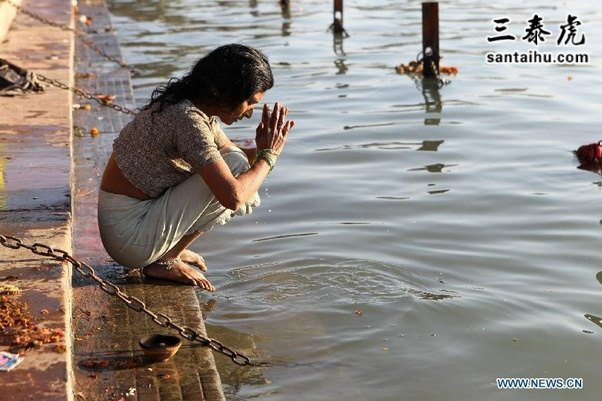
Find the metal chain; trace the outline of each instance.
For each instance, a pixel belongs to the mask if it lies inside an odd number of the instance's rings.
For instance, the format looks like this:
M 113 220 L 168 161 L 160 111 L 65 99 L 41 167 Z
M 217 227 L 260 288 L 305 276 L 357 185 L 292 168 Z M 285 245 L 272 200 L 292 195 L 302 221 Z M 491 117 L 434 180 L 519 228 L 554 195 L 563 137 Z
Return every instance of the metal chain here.
M 180 336 L 190 341 L 196 342 L 228 357 L 236 364 L 242 366 L 260 367 L 273 365 L 272 363 L 255 361 L 214 339 L 206 337 L 191 327 L 183 326 L 173 322 L 172 318 L 162 313 L 156 313 L 148 309 L 144 302 L 134 296 L 130 296 L 120 290 L 118 286 L 99 277 L 91 266 L 85 262 L 81 262 L 65 251 L 58 249 L 39 243 L 35 243 L 31 245 L 24 244 L 22 240 L 16 237 L 0 235 L 0 245 L 10 249 L 16 250 L 22 248 L 28 249 L 33 253 L 41 256 L 48 257 L 61 262 L 65 261 L 70 263 L 76 271 L 84 277 L 93 279 L 105 293 L 115 296 L 124 302 L 127 307 L 135 311 L 144 313 L 150 317 L 154 323 L 164 328 L 170 328 L 176 330 Z
M 137 69 L 110 55 L 105 52 L 100 48 L 94 44 L 94 41 L 85 36 L 81 34 L 76 32 L 76 36 L 82 41 L 82 43 L 94 51 L 101 56 L 111 61 L 128 70 L 135 75 L 140 75 L 140 73 Z
M 133 74 L 139 74 L 139 71 L 133 67 L 110 55 L 96 45 L 93 40 L 90 39 L 86 33 L 63 24 L 60 24 L 33 13 L 16 4 L 10 0 L 7 0 L 8 4 L 14 7 L 18 12 L 26 15 L 40 22 L 63 30 L 72 32 L 81 40 L 83 44 L 90 48 L 101 56 L 111 61 L 128 70 Z
M 452 81 L 441 78 L 440 72 L 431 56 L 432 56 L 432 50 L 429 46 L 426 49 L 426 55 L 431 61 L 431 68 L 435 73 L 435 77 L 438 83 L 438 87 L 439 89 L 448 84 Z M 421 64 L 424 62 L 425 55 L 423 51 L 420 51 L 416 57 L 416 61 Z
M 78 95 L 90 100 L 94 100 L 102 105 L 113 109 L 119 112 L 129 115 L 136 115 L 136 112 L 126 107 L 115 104 L 107 100 L 97 96 L 95 96 L 81 89 L 75 87 L 71 87 L 61 82 L 47 77 L 38 73 L 34 73 L 34 76 L 38 78 L 40 82 L 41 81 L 49 84 L 58 88 L 71 91 Z
M 10 0 L 7 0 L 7 3 L 14 7 L 17 11 L 26 15 L 38 21 L 43 23 L 63 30 L 68 31 L 76 32 L 76 30 L 72 28 L 65 25 L 54 22 L 38 15 L 34 14 L 17 4 Z

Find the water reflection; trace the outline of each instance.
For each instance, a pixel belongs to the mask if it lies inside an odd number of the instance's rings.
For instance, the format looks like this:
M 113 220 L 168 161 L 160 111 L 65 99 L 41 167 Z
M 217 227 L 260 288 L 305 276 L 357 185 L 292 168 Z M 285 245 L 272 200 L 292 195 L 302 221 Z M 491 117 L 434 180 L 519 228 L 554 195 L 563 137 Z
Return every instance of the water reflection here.
M 160 21 L 172 26 L 187 26 L 193 23 L 205 23 L 205 21 L 194 20 L 189 18 L 187 13 L 178 12 L 179 2 L 164 0 L 149 0 L 145 1 L 137 1 L 134 6 L 128 2 L 109 1 L 109 8 L 114 15 L 125 16 L 135 21 L 143 22 L 148 21 Z
M 334 33 L 333 36 L 333 50 L 334 54 L 338 57 L 334 62 L 337 69 L 336 75 L 343 75 L 347 73 L 348 69 L 347 65 L 345 63 L 347 55 L 346 54 L 343 47 L 344 41 L 344 35 L 339 33 L 340 34 Z
M 414 290 L 410 289 L 409 292 L 417 297 L 417 298 L 425 300 L 431 300 L 436 301 L 449 299 L 459 297 L 456 291 L 448 291 L 448 294 L 434 293 L 426 291 L 422 291 Z M 446 190 L 441 192 L 447 192 Z
M 591 314 L 585 314 L 584 316 L 585 318 L 599 327 L 602 328 L 602 318 L 598 316 Z M 602 283 L 602 271 L 601 271 L 596 274 L 596 278 L 601 285 Z
M 441 173 L 443 170 L 445 168 L 457 166 L 457 164 L 448 164 L 448 165 L 440 163 L 435 163 L 437 164 L 428 165 L 423 167 L 417 168 L 408 169 L 408 171 L 420 171 L 425 170 L 431 173 Z
M 449 189 L 446 189 L 442 190 L 438 190 L 426 191 L 430 194 L 433 195 L 437 194 L 441 194 L 446 193 L 450 191 Z
M 602 174 L 602 166 L 601 162 L 602 156 L 602 141 L 598 141 L 598 142 L 580 146 L 575 152 L 574 152 L 580 164 L 577 168 L 590 171 L 596 174 Z
M 282 35 L 283 37 L 290 36 L 291 32 L 291 15 L 290 2 L 286 0 L 281 0 L 280 3 L 281 7 L 281 11 L 282 17 L 284 20 L 282 23 L 282 29 L 281 27 Z
M 234 364 L 226 357 L 218 353 L 214 353 L 217 369 L 224 387 L 224 392 L 230 396 L 237 394 L 244 385 L 264 385 L 269 383 L 265 376 L 265 369 L 257 367 L 244 367 Z M 207 324 L 205 324 L 207 333 L 210 338 L 217 338 L 225 344 L 236 344 L 236 351 L 255 359 L 259 358 L 255 339 L 252 335 L 238 331 L 222 326 Z M 206 302 L 201 302 L 201 308 L 204 320 L 206 320 L 209 314 L 216 309 L 217 302 L 214 298 Z
M 441 121 L 442 105 L 441 97 L 439 92 L 440 84 L 437 79 L 432 79 L 426 78 L 422 80 L 421 91 L 425 102 L 426 114 L 424 122 L 424 125 L 439 125 L 440 121 Z
M 250 13 L 253 17 L 257 17 L 259 16 L 259 12 L 257 11 L 258 1 L 256 0 L 249 0 L 249 8 L 251 9 Z
M 600 282 L 598 283 L 602 284 L 602 271 L 598 272 L 596 275 L 596 279 Z
M 602 166 L 598 163 L 592 163 L 590 164 L 582 164 L 577 167 L 580 169 L 590 171 L 595 174 L 602 175 Z M 602 186 L 602 183 L 595 183 L 601 186 Z
M 217 304 L 217 302 L 215 299 L 211 299 L 204 303 L 201 303 L 201 311 L 203 319 L 206 320 L 209 314 L 214 311 Z
M 602 318 L 598 316 L 591 314 L 585 314 L 584 317 L 588 320 L 600 327 L 602 328 Z M 601 285 L 602 283 L 602 271 L 601 271 L 596 274 L 596 278 Z
M 599 317 L 591 314 L 587 314 L 585 315 L 584 315 L 586 319 L 590 321 L 598 326 L 602 328 L 602 318 Z
M 346 64 L 345 63 L 346 58 L 340 58 L 336 60 L 335 61 L 334 63 L 337 69 L 337 75 L 344 75 L 348 70 L 348 68 Z
M 438 151 L 438 147 L 445 141 L 439 140 L 433 141 L 425 140 L 421 142 L 403 142 L 399 141 L 387 142 L 377 142 L 353 145 L 343 145 L 335 147 L 321 148 L 314 150 L 317 152 L 339 150 L 371 149 L 374 148 L 387 150 L 406 149 L 411 149 L 414 147 L 419 146 L 415 151 Z M 359 126 L 352 127 L 346 126 L 343 128 L 346 130 L 359 127 Z
M 317 235 L 320 233 L 312 232 L 310 233 L 305 233 L 289 234 L 285 234 L 281 235 L 262 238 L 260 238 L 252 240 L 252 242 L 258 242 L 275 240 L 292 238 L 297 237 L 301 237 Z
M 216 365 L 221 381 L 224 386 L 224 391 L 229 395 L 237 394 L 244 385 L 264 385 L 269 383 L 265 375 L 265 368 L 257 367 L 245 367 L 239 366 L 233 363 L 226 357 L 220 354 L 214 353 L 216 361 Z M 255 338 L 251 335 L 244 333 L 222 326 L 218 326 L 206 324 L 207 335 L 211 338 L 217 338 L 225 344 L 236 344 L 237 351 L 252 358 L 257 358 L 258 354 Z
M 444 140 L 430 141 L 426 140 L 422 142 L 422 146 L 416 150 L 420 151 L 438 151 L 438 147 L 442 144 L 443 144 Z

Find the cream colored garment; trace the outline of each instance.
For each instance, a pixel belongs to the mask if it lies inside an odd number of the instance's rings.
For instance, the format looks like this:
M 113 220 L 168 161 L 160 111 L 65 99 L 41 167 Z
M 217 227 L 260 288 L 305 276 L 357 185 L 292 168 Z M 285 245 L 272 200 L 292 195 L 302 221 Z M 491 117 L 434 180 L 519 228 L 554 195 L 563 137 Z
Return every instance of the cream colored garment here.
M 222 206 L 199 174 L 194 175 L 177 185 L 168 189 L 157 198 L 148 200 L 139 200 L 126 196 L 100 191 L 98 203 L 98 221 L 102 242 L 109 255 L 117 262 L 128 268 L 142 267 L 152 263 L 169 251 L 185 235 L 200 231 L 205 232 L 217 225 L 224 225 L 235 215 L 251 214 L 253 207 L 259 207 L 260 199 L 256 192 L 244 207 L 234 212 Z M 224 160 L 228 165 L 235 177 L 250 168 L 245 154 L 239 148 L 227 148 L 220 151 Z

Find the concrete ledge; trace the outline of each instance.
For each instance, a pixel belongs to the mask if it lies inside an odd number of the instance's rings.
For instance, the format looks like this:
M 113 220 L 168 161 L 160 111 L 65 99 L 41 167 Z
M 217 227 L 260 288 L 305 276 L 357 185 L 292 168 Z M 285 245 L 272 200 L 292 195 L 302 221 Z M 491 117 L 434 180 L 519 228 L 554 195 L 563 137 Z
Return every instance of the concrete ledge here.
M 8 32 L 12 22 L 16 15 L 16 8 L 8 3 L 7 1 L 0 1 L 0 43 L 4 40 Z M 21 4 L 21 0 L 12 0 L 13 4 L 19 5 Z
M 39 242 L 70 252 L 71 248 L 71 129 L 71 93 L 48 86 L 44 93 L 10 97 L 0 97 L 0 234 L 20 237 L 28 244 Z M 70 323 L 71 313 L 71 276 L 69 266 L 33 254 L 26 250 L 15 251 L 0 246 L 0 278 L 12 276 L 10 283 L 20 288 L 23 292 L 13 297 L 29 304 L 31 313 L 40 327 L 63 330 L 63 341 L 46 345 L 26 351 L 23 362 L 12 371 L 0 373 L 0 399 L 5 400 L 72 400 Z M 0 44 L 0 56 L 27 69 L 70 84 L 72 80 L 73 38 L 72 33 L 42 24 L 20 13 L 14 20 L 4 42 Z M 63 24 L 73 24 L 70 0 L 24 0 L 22 6 L 31 11 Z M 8 24 L 6 17 L 15 9 L 6 3 L 0 3 L 2 24 Z M 1 351 L 9 348 L 1 345 Z

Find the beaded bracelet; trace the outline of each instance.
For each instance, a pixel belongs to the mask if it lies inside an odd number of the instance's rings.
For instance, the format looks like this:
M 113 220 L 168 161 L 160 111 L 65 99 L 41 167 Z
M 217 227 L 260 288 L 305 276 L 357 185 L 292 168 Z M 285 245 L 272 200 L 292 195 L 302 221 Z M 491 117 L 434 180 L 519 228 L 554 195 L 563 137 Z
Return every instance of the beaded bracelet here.
M 278 158 L 278 155 L 271 149 L 268 148 L 258 151 L 256 157 L 256 161 L 260 160 L 264 160 L 268 165 L 270 168 L 270 172 L 271 172 L 275 165 Z

